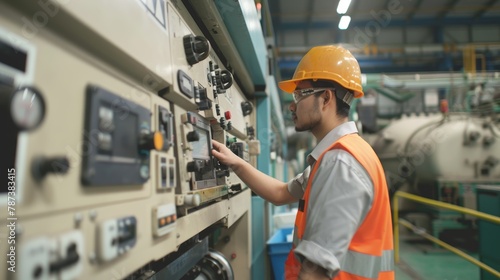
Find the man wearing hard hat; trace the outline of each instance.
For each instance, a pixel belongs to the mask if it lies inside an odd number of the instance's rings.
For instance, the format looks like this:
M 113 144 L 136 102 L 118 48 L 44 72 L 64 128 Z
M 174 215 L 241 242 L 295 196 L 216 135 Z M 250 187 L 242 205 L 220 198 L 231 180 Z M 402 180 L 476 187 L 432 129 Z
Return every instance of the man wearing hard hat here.
M 352 100 L 363 96 L 359 63 L 349 51 L 339 46 L 319 46 L 311 49 L 301 60 L 291 80 L 279 82 L 279 86 L 283 91 L 293 94 L 294 101 L 290 106 L 296 131 L 310 131 L 317 140 L 317 145 L 307 157 L 308 168 L 286 184 L 259 171 L 242 159 L 235 155 L 221 143 L 213 141 L 213 155 L 230 168 L 256 193 L 271 202 L 278 205 L 299 201 L 299 207 L 295 222 L 293 246 L 285 265 L 285 279 L 394 279 L 394 269 L 392 225 L 388 190 L 383 169 L 377 156 L 369 144 L 359 136 L 355 123 L 348 121 L 348 114 Z

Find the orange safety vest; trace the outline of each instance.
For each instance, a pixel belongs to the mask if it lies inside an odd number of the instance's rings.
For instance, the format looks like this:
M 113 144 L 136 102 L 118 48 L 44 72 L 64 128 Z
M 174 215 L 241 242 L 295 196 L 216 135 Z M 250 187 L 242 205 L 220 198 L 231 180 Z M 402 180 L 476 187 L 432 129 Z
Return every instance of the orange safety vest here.
M 394 269 L 393 240 L 391 214 L 387 185 L 381 163 L 370 145 L 357 134 L 349 134 L 340 138 L 320 155 L 310 174 L 303 199 L 303 207 L 296 213 L 294 245 L 288 256 L 285 265 L 285 280 L 297 280 L 301 269 L 301 263 L 296 257 L 293 252 L 298 240 L 302 240 L 307 223 L 306 218 L 310 192 L 315 174 L 325 153 L 333 149 L 342 149 L 350 153 L 367 171 L 374 185 L 374 194 L 372 206 L 365 218 L 355 233 L 349 245 L 345 258 L 341 263 L 340 272 L 332 279 L 339 280 L 365 280 L 370 279 L 391 280 L 395 278 Z

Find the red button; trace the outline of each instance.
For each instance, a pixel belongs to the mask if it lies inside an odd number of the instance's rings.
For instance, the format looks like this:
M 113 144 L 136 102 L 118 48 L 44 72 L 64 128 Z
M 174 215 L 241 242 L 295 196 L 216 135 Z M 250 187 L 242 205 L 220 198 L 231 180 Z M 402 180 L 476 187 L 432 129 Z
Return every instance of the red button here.
M 226 111 L 225 114 L 225 119 L 227 120 L 231 119 L 231 112 L 230 111 Z

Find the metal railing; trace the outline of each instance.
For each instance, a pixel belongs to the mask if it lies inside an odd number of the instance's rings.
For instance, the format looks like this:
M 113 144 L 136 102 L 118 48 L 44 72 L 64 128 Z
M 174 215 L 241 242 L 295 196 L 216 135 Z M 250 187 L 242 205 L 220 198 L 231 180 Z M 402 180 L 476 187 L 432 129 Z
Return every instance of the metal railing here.
M 500 272 L 458 249 L 436 238 L 422 230 L 416 227 L 407 221 L 399 218 L 399 211 L 398 198 L 402 197 L 408 199 L 421 203 L 433 206 L 447 209 L 474 216 L 481 219 L 494 223 L 500 224 L 500 217 L 485 213 L 475 210 L 459 206 L 430 199 L 400 191 L 398 191 L 394 194 L 393 201 L 393 217 L 395 222 L 394 225 L 394 252 L 395 262 L 399 263 L 399 224 L 409 228 L 419 235 L 454 253 L 495 276 L 500 278 Z

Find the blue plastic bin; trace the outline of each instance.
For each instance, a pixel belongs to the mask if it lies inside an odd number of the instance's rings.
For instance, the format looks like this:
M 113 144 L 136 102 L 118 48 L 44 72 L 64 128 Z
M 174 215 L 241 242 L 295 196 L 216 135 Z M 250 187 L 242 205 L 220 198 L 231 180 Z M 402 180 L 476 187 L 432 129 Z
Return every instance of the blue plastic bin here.
M 286 242 L 286 236 L 292 233 L 293 228 L 281 228 L 267 241 L 268 253 L 271 262 L 274 278 L 276 280 L 284 280 L 284 267 L 287 256 L 292 247 L 292 242 Z

